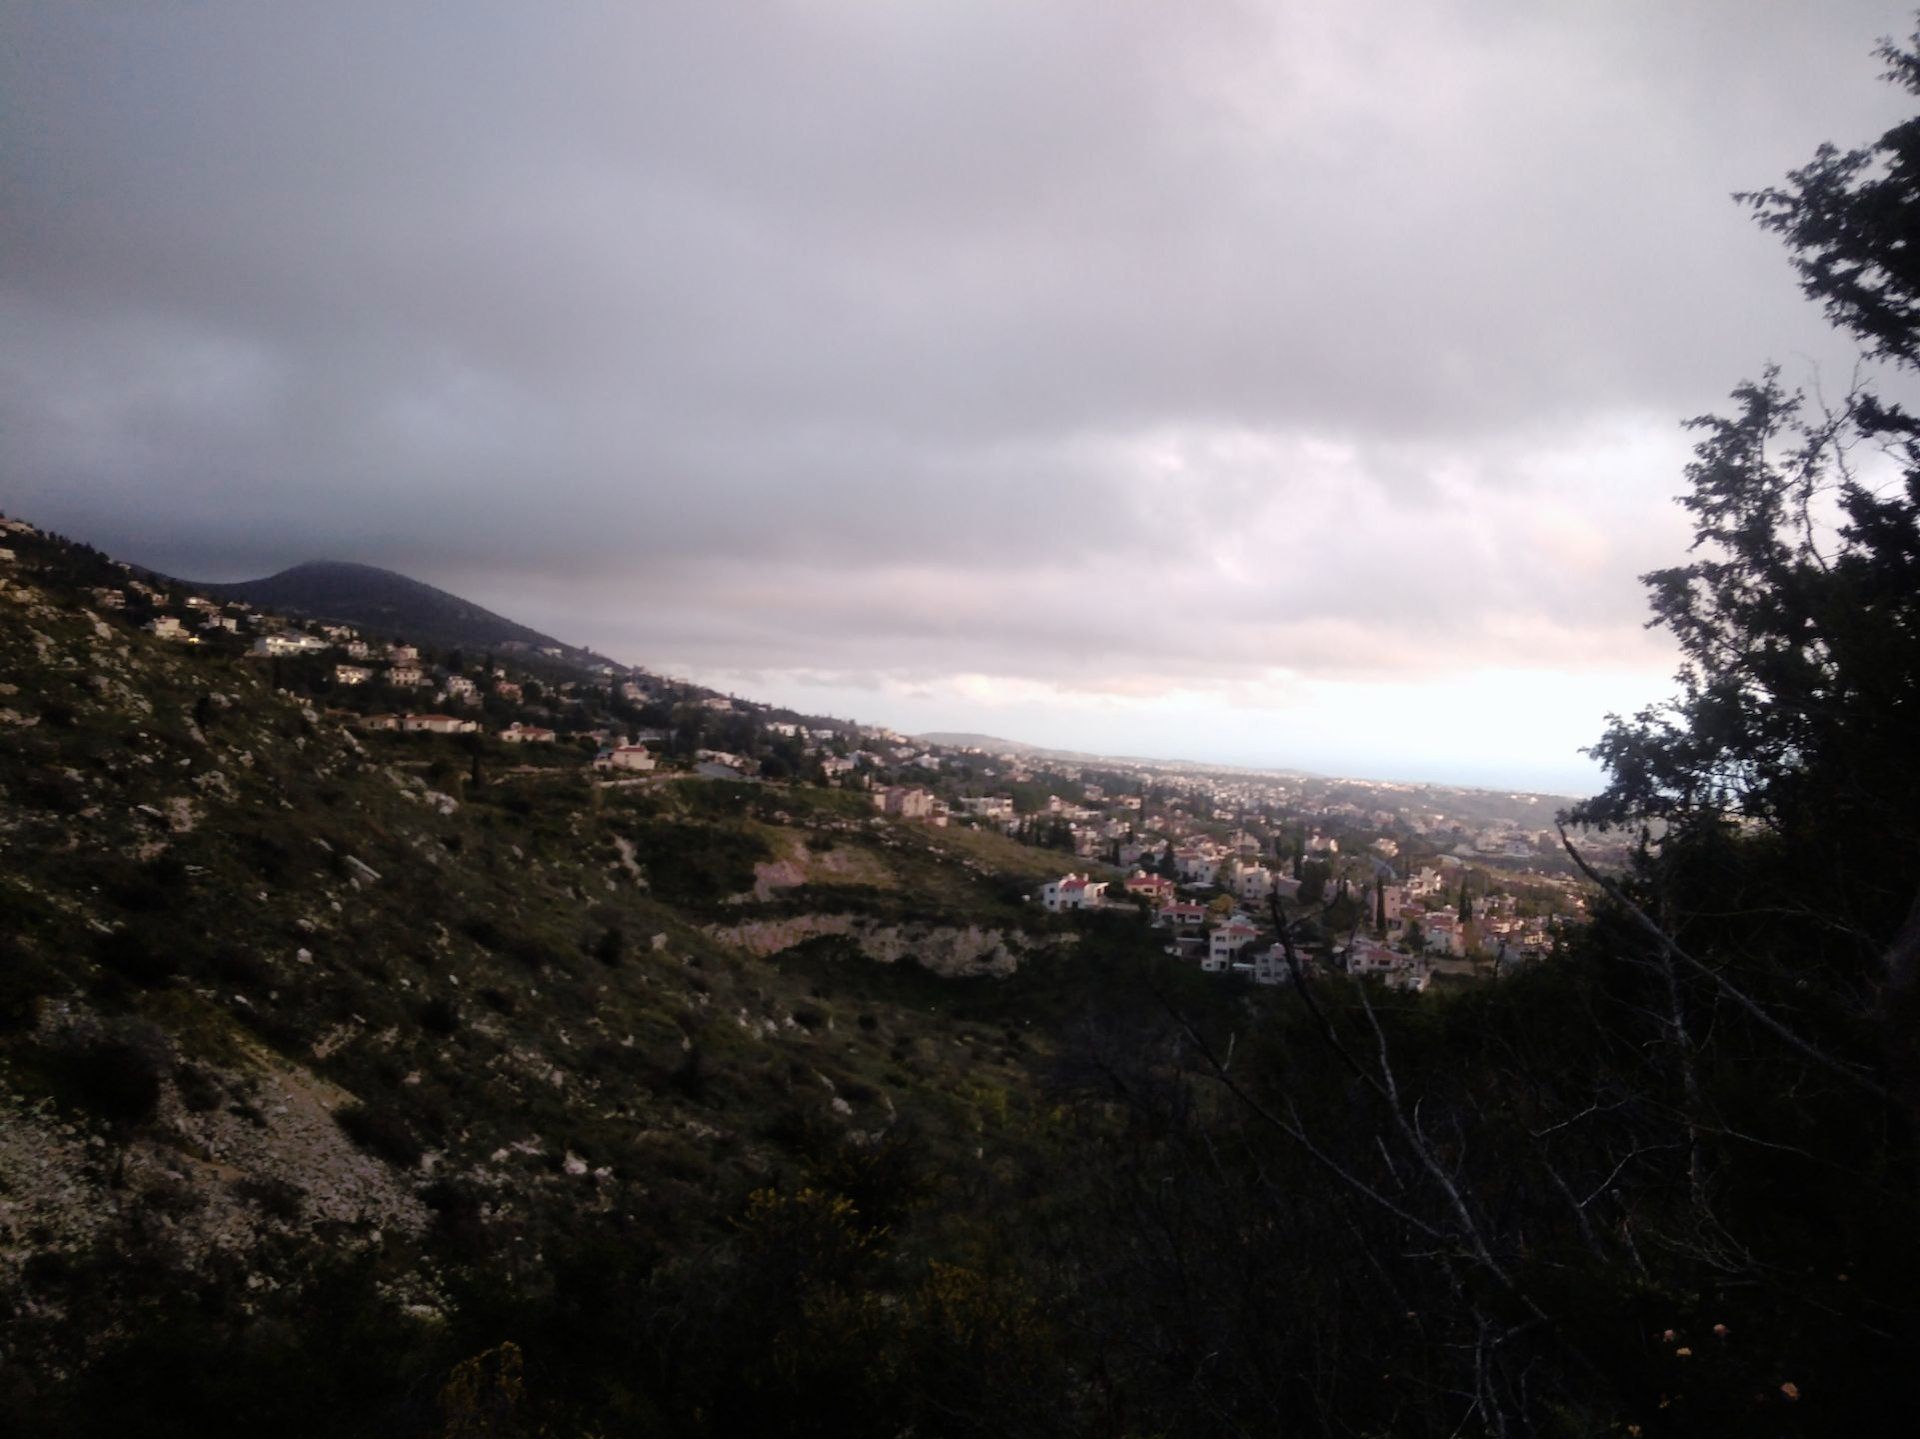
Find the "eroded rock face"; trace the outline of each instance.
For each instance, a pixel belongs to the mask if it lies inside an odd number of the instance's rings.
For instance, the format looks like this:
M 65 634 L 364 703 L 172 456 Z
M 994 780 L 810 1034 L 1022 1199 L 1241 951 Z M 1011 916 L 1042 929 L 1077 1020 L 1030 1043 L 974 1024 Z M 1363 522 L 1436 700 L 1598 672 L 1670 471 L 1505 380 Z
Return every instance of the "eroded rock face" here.
M 759 956 L 768 956 L 824 935 L 850 938 L 866 958 L 881 963 L 914 962 L 936 974 L 953 977 L 1012 974 L 1026 949 L 1023 938 L 993 927 L 879 923 L 859 916 L 840 914 L 813 914 L 786 918 L 744 921 L 733 925 L 708 927 L 707 933 L 720 942 Z M 1045 944 L 1071 942 L 1072 936 L 1049 937 Z
M 871 855 L 851 848 L 839 847 L 822 851 L 811 851 L 795 842 L 786 846 L 783 854 L 755 866 L 756 881 L 753 890 L 736 897 L 738 902 L 755 901 L 764 902 L 778 897 L 781 891 L 809 884 L 863 884 L 886 888 L 895 884 L 894 877 L 884 864 Z

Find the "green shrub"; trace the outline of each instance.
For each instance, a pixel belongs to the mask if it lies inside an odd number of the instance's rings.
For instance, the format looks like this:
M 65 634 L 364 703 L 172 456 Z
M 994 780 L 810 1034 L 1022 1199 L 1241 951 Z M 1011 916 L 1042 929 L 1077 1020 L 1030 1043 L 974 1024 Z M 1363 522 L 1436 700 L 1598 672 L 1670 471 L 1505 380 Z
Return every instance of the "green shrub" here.
M 158 1040 L 108 1035 L 81 1041 L 63 1053 L 64 1084 L 69 1098 L 79 1109 L 116 1125 L 137 1125 L 154 1117 L 161 1095 L 164 1069 Z
M 141 930 L 122 928 L 99 938 L 95 946 L 95 957 L 108 972 L 142 987 L 155 987 L 165 983 L 178 971 L 172 953 Z
M 203 1113 L 216 1108 L 224 1094 L 217 1081 L 203 1069 L 191 1064 L 182 1064 L 175 1069 L 173 1078 L 183 1106 L 190 1112 Z
M 487 915 L 473 915 L 462 921 L 459 927 L 472 941 L 490 950 L 497 951 L 505 947 L 505 937 L 497 924 Z
M 417 1164 L 423 1152 L 423 1146 L 402 1118 L 385 1107 L 372 1107 L 364 1103 L 344 1107 L 334 1113 L 335 1121 L 353 1142 L 367 1152 L 401 1168 L 411 1168 Z
M 224 983 L 241 987 L 265 985 L 270 977 L 267 967 L 255 954 L 233 945 L 223 945 L 214 949 L 208 957 L 207 967 L 213 976 Z
M 743 829 L 716 823 L 691 823 L 668 820 L 652 820 L 622 825 L 633 841 L 652 890 L 667 901 L 689 904 L 710 904 L 753 887 L 756 865 L 772 857 L 770 849 L 759 837 Z

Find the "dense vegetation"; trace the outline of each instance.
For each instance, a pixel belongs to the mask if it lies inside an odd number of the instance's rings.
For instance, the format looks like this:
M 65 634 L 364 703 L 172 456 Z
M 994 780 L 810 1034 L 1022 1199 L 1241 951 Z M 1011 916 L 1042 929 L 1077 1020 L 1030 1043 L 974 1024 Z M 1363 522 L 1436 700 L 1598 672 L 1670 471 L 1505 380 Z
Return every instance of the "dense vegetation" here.
M 8 1099 L 4 1172 L 26 1192 L 36 1151 L 72 1168 L 75 1211 L 5 1235 L 15 1287 L 0 1355 L 0 1414 L 16 1431 L 82 1434 L 1861 1434 L 1920 1411 L 1909 1355 L 1920 1333 L 1914 1137 L 1920 601 L 1920 419 L 1864 389 L 1816 415 L 1768 374 L 1704 430 L 1688 498 L 1701 538 L 1692 563 L 1651 577 L 1656 611 L 1689 657 L 1672 707 L 1613 722 L 1599 746 L 1614 780 L 1576 819 L 1657 831 L 1576 951 L 1500 983 L 1411 996 L 1330 977 L 1262 993 L 1173 965 L 1126 915 L 1040 921 L 1014 903 L 1048 859 L 1010 844 L 875 822 L 827 792 L 680 780 L 612 798 L 564 770 L 435 791 L 429 751 L 352 741 L 224 655 L 184 655 L 82 615 L 71 588 L 8 599 L 4 859 L 0 1071 Z M 1795 246 L 1809 290 L 1897 372 L 1914 368 L 1916 120 L 1858 156 L 1829 151 L 1755 206 Z M 809 933 L 762 961 L 715 939 L 711 925 L 829 911 L 870 924 L 1000 926 L 1023 960 L 1011 975 L 946 975 L 869 958 L 854 928 Z M 300 1092 L 321 1093 L 349 1159 L 287 1129 Z M 775 856 L 807 871 L 782 894 L 749 894 Z M 1920 91 L 1920 60 L 1889 49 L 1894 78 Z M 1282 916 L 1305 951 L 1323 914 Z

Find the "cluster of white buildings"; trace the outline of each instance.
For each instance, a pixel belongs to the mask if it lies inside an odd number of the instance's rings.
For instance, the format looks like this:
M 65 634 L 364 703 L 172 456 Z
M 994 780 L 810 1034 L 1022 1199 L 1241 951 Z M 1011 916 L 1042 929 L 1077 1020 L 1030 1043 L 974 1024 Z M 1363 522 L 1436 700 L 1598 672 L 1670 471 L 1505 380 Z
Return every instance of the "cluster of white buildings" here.
M 1271 931 L 1238 909 L 1223 914 L 1216 907 L 1176 897 L 1174 882 L 1162 876 L 1137 873 L 1123 883 L 1127 896 L 1149 901 L 1152 924 L 1168 931 L 1167 953 L 1195 962 L 1203 972 L 1244 975 L 1259 985 L 1288 983 L 1291 975 L 1284 948 Z M 1357 937 L 1333 955 L 1335 965 L 1352 974 L 1375 977 L 1392 986 L 1424 991 L 1433 972 L 1433 960 L 1426 954 L 1409 953 L 1373 938 Z M 1041 887 L 1037 900 L 1049 914 L 1107 907 L 1109 883 L 1073 871 Z

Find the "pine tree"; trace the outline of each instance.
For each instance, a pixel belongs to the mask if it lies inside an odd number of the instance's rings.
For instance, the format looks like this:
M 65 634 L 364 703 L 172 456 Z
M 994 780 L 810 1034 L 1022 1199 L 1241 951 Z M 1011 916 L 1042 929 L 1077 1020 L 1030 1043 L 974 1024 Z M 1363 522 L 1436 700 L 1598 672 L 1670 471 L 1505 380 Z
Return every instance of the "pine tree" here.
M 1656 623 L 1672 632 L 1684 657 L 1676 698 L 1630 717 L 1614 716 L 1592 752 L 1611 773 L 1606 790 L 1573 810 L 1573 820 L 1608 827 L 1664 823 L 1660 849 L 1637 867 L 1646 883 L 1700 889 L 1699 908 L 1734 913 L 1762 903 L 1785 920 L 1752 937 L 1801 962 L 1808 953 L 1847 962 L 1901 990 L 1920 990 L 1920 906 L 1911 859 L 1920 845 L 1920 559 L 1920 417 L 1860 382 L 1830 403 L 1787 390 L 1774 366 L 1734 391 L 1735 413 L 1692 420 L 1701 435 L 1682 502 L 1695 519 L 1693 555 L 1687 564 L 1647 574 Z M 1920 116 L 1911 117 L 1859 150 L 1825 146 L 1783 186 L 1740 196 L 1763 226 L 1785 238 L 1806 294 L 1897 383 L 1920 369 Z M 1885 43 L 1886 79 L 1920 96 L 1920 34 L 1909 51 Z

